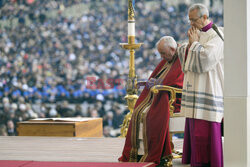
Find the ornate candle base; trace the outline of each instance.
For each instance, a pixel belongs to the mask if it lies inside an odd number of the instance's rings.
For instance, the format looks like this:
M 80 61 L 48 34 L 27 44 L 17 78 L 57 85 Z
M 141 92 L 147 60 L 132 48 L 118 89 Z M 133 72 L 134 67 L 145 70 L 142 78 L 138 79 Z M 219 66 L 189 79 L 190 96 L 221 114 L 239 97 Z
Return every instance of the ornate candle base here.
M 123 121 L 123 124 L 121 126 L 121 136 L 119 137 L 126 137 L 129 125 L 132 115 L 135 104 L 138 98 L 138 96 L 134 94 L 135 95 L 126 95 L 125 98 L 127 100 L 128 108 L 130 111 L 125 117 Z

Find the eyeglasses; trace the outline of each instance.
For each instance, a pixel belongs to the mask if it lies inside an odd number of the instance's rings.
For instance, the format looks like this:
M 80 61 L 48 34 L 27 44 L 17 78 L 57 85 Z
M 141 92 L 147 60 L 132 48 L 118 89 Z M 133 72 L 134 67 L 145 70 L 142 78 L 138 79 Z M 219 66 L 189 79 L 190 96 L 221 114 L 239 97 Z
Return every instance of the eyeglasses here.
M 194 23 L 195 22 L 203 16 L 193 19 L 189 19 L 190 24 L 192 21 Z

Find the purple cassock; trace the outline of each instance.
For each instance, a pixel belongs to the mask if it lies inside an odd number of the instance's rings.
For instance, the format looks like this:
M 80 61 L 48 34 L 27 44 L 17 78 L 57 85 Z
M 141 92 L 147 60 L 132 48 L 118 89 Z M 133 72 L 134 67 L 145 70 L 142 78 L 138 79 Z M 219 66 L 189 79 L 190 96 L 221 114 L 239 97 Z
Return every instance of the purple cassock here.
M 191 166 L 196 167 L 223 167 L 223 153 L 222 149 L 221 130 L 221 123 L 205 121 L 206 120 L 200 120 L 191 118 L 187 118 L 185 128 L 183 152 L 182 163 L 187 164 L 191 164 Z
M 190 118 L 186 118 L 185 132 L 184 137 L 183 153 L 182 162 L 184 164 L 189 164 L 193 167 L 223 167 L 223 153 L 222 149 L 221 128 L 221 123 L 215 122 L 211 122 L 203 120 L 196 119 Z M 211 21 L 207 26 L 206 26 L 201 29 L 205 32 L 211 28 L 213 23 Z

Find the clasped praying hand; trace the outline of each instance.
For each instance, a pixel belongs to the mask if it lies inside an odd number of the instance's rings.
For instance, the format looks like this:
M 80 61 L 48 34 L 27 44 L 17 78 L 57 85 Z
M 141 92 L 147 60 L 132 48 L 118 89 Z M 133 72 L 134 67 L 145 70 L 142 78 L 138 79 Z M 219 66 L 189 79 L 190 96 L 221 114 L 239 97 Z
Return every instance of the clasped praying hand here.
M 191 27 L 188 31 L 189 42 L 189 46 L 191 46 L 193 42 L 198 41 L 199 41 L 200 35 L 199 34 L 199 30 L 197 28 L 193 27 Z

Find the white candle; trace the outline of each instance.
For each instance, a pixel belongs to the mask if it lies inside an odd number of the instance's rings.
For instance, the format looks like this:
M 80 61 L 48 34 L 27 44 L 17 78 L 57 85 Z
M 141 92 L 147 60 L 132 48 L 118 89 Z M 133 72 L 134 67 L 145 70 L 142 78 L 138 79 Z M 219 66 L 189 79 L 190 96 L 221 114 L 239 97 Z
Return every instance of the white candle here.
M 135 21 L 129 21 L 128 24 L 128 36 L 135 36 Z

